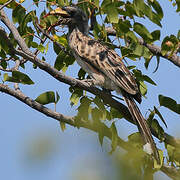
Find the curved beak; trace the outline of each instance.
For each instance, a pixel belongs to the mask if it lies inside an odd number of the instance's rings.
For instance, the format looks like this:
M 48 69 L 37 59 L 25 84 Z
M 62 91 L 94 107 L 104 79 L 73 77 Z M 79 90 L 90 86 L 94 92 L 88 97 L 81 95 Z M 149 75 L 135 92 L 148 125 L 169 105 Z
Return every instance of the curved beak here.
M 69 17 L 70 15 L 64 10 L 59 7 L 54 10 L 48 13 L 48 15 L 59 15 L 63 17 Z
M 70 15 L 64 10 L 59 7 L 57 8 L 56 9 L 51 11 L 47 14 L 44 16 L 42 17 L 45 18 L 50 15 L 59 15 L 63 17 L 70 17 Z

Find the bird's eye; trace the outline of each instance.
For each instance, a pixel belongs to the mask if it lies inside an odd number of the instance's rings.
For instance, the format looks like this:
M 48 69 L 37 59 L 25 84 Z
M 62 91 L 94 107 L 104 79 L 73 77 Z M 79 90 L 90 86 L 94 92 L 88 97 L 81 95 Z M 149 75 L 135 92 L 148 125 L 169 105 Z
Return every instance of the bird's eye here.
M 74 11 L 72 11 L 68 13 L 72 16 L 72 17 L 76 15 L 74 14 L 77 12 Z

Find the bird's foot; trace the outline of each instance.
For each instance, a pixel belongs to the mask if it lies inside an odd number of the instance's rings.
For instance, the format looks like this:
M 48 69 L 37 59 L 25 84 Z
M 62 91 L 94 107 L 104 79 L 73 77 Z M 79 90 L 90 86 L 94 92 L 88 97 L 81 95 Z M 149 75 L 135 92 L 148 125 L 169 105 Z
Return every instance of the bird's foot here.
M 81 81 L 89 84 L 89 86 L 94 86 L 96 84 L 94 79 L 83 79 L 85 80 L 81 80 Z

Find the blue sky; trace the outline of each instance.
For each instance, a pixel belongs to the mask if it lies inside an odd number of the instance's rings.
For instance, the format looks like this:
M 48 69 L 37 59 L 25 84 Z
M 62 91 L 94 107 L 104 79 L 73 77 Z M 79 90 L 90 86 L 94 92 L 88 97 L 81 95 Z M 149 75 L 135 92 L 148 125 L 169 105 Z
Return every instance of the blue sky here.
M 1 171 L 0 175 L 0 179 L 17 180 L 32 179 L 57 180 L 55 179 L 72 180 L 80 179 L 77 172 L 85 175 L 88 173 L 94 174 L 94 179 L 98 179 L 101 175 L 106 176 L 103 178 L 109 180 L 113 170 L 112 158 L 106 155 L 110 148 L 108 145 L 104 145 L 102 149 L 99 144 L 95 133 L 82 129 L 78 129 L 67 126 L 67 130 L 62 133 L 58 122 L 30 108 L 24 104 L 10 96 L 0 92 L 1 107 L 0 110 L 1 115 L 0 138 L 1 149 L 0 150 L 0 157 L 1 161 L 0 166 Z M 143 68 L 144 59 L 134 63 L 154 80 L 159 86 L 148 85 L 148 99 L 144 99 L 140 107 L 144 115 L 149 107 L 152 109 L 154 105 L 158 105 L 158 95 L 160 94 L 171 97 L 180 103 L 179 96 L 179 91 L 180 87 L 179 80 L 179 69 L 167 60 L 161 58 L 160 66 L 157 72 L 153 73 L 156 63 L 155 59 L 152 60 L 148 71 Z M 57 111 L 69 115 L 74 115 L 76 107 L 71 107 L 69 101 L 70 94 L 68 92 L 68 86 L 58 82 L 54 79 L 50 77 L 44 72 L 32 69 L 29 62 L 26 71 L 33 80 L 37 83 L 32 86 L 20 86 L 24 93 L 30 97 L 35 98 L 40 94 L 49 90 L 58 91 L 61 97 L 57 107 Z M 163 27 L 161 33 L 161 41 L 166 35 L 177 34 L 180 26 L 179 15 L 175 13 L 175 9 L 169 1 L 160 1 L 164 11 L 164 17 L 162 23 Z M 178 124 L 179 116 L 176 114 L 164 108 L 160 109 L 168 125 L 167 132 L 177 137 L 180 137 Z M 118 128 L 119 135 L 127 140 L 127 135 L 137 130 L 135 126 L 123 120 L 119 120 L 116 124 Z M 78 67 L 76 63 L 67 72 L 68 75 L 76 76 Z M 47 62 L 53 64 L 56 56 L 50 50 L 47 55 Z M 144 20 L 145 24 L 149 30 L 160 29 L 149 21 Z M 39 159 L 38 153 L 47 154 L 46 158 Z M 28 1 L 28 6 L 33 2 Z M 48 107 L 53 108 L 53 105 L 48 105 Z M 39 145 L 42 141 L 45 144 Z M 164 180 L 166 177 L 161 174 Z M 158 179 L 157 174 L 155 179 Z M 39 146 L 44 148 L 39 148 Z

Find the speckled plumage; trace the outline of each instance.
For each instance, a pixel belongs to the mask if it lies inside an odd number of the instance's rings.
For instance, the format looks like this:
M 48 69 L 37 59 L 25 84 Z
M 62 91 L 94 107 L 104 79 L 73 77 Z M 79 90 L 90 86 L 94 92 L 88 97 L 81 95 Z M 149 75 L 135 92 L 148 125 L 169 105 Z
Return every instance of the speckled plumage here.
M 128 69 L 121 60 L 121 59 L 114 50 L 109 49 L 98 42 L 80 32 L 78 28 L 76 28 L 69 34 L 68 39 L 69 45 L 78 63 L 96 82 L 96 84 L 107 89 L 114 90 L 118 93 L 121 93 L 122 89 L 130 94 L 134 95 L 134 97 L 138 96 L 137 100 L 141 103 L 141 97 L 139 92 L 138 87 L 134 78 Z
M 141 95 L 140 93 L 134 77 L 132 74 L 124 64 L 118 54 L 113 50 L 108 48 L 97 41 L 88 36 L 88 20 L 86 16 L 82 10 L 77 7 L 68 6 L 63 8 L 63 15 L 60 12 L 59 15 L 64 16 L 65 12 L 67 13 L 65 17 L 63 17 L 68 19 L 67 23 L 63 22 L 69 27 L 68 43 L 77 62 L 82 68 L 82 69 L 88 73 L 91 78 L 95 80 L 95 84 L 110 90 L 115 90 L 117 93 L 121 93 L 123 96 L 134 121 L 136 122 L 141 134 L 144 141 L 146 145 L 150 144 L 154 156 L 158 163 L 160 162 L 158 152 L 152 137 L 151 132 L 146 122 L 134 100 L 135 98 L 140 104 L 141 100 Z M 55 10 L 53 14 L 58 14 Z

